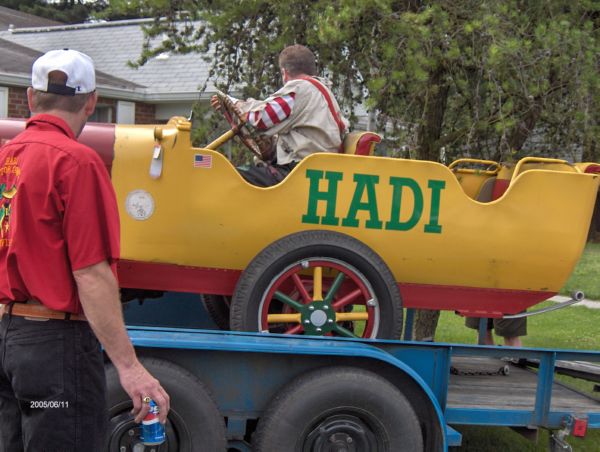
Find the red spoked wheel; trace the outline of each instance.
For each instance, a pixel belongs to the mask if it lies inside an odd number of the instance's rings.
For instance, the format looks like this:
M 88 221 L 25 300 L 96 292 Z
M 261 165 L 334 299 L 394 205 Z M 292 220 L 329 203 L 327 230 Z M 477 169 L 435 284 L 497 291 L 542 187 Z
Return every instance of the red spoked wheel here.
M 305 231 L 282 238 L 263 250 L 249 265 L 240 278 L 232 300 L 230 321 L 232 329 L 270 333 L 323 335 L 371 338 L 399 338 L 402 328 L 402 307 L 397 284 L 385 263 L 367 246 L 346 235 L 329 231 Z
M 287 334 L 337 335 L 349 337 L 376 337 L 379 324 L 380 311 L 374 291 L 365 276 L 354 267 L 344 262 L 329 258 L 314 258 L 302 260 L 291 265 L 272 281 L 259 306 L 260 330 L 264 332 L 279 332 Z

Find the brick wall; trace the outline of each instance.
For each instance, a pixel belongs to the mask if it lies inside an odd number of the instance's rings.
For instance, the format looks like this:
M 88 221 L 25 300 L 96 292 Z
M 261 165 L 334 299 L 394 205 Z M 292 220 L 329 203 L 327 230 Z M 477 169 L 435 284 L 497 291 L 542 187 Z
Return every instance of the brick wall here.
M 8 94 L 8 117 L 13 118 L 29 118 L 30 114 L 27 102 L 26 88 L 9 87 Z
M 155 105 L 151 104 L 136 102 L 135 107 L 135 124 L 151 124 L 156 123 L 155 114 Z
M 14 87 L 9 87 L 8 96 L 8 117 L 15 118 L 29 118 L 30 114 L 27 102 L 26 88 Z M 156 123 L 155 114 L 155 106 L 151 104 L 136 102 L 135 109 L 135 124 L 151 124 Z M 116 120 L 116 109 L 117 101 L 114 99 L 110 99 L 101 97 L 97 100 L 99 109 L 107 109 L 111 111 L 108 116 L 113 124 Z M 95 120 L 105 121 L 106 114 L 103 114 L 101 118 Z

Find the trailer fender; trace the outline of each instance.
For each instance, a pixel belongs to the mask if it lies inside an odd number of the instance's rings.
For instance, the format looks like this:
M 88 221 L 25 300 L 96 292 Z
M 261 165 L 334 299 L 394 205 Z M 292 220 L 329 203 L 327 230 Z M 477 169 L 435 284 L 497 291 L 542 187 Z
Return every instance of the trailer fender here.
M 216 331 L 207 331 L 158 328 L 128 327 L 129 334 L 134 345 L 140 347 L 247 353 L 254 354 L 280 354 L 299 356 L 329 356 L 332 363 L 344 364 L 350 362 L 368 364 L 370 369 L 378 369 L 382 372 L 393 368 L 395 374 L 411 381 L 429 405 L 433 419 L 429 419 L 441 438 L 441 450 L 447 450 L 446 424 L 440 403 L 430 387 L 416 371 L 404 362 L 384 350 L 377 347 L 377 340 L 372 343 L 340 338 L 327 338 L 234 332 L 223 333 Z

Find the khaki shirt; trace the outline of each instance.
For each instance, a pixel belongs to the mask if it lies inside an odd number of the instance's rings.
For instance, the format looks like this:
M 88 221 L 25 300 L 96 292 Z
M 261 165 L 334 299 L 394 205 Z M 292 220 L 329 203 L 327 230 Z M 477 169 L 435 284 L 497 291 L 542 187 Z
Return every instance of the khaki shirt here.
M 263 101 L 252 99 L 238 102 L 237 105 L 244 113 L 264 109 L 268 102 L 275 98 L 295 93 L 294 105 L 290 114 L 287 118 L 265 130 L 259 131 L 265 136 L 277 136 L 277 163 L 281 165 L 299 161 L 310 154 L 317 152 L 338 152 L 342 141 L 339 128 L 324 96 L 319 90 L 308 81 L 300 79 L 289 80 L 279 91 Z M 330 90 L 327 82 L 323 79 L 317 78 L 329 91 L 334 107 L 340 112 L 339 105 Z M 347 128 L 348 124 L 346 119 L 341 118 Z

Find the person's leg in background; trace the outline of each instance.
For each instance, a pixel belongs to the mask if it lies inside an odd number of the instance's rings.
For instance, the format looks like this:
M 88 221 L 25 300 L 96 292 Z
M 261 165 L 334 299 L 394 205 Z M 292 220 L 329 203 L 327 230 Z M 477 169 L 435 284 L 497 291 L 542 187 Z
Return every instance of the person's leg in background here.
M 480 340 L 477 341 L 481 345 L 495 345 L 494 339 L 492 333 L 493 324 L 492 319 L 487 319 L 487 324 L 485 333 L 483 337 L 483 342 Z M 465 326 L 472 329 L 479 330 L 480 324 L 481 319 L 477 317 L 465 317 Z
M 505 346 L 518 347 L 522 347 L 522 340 L 520 338 L 527 335 L 527 317 L 511 319 L 494 319 L 494 327 L 496 334 L 503 337 Z

